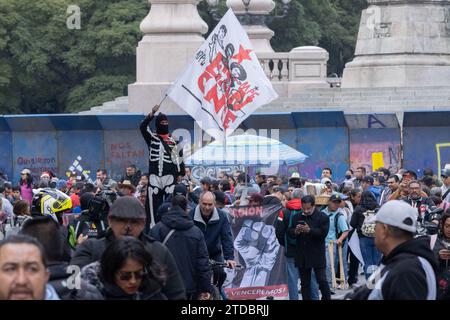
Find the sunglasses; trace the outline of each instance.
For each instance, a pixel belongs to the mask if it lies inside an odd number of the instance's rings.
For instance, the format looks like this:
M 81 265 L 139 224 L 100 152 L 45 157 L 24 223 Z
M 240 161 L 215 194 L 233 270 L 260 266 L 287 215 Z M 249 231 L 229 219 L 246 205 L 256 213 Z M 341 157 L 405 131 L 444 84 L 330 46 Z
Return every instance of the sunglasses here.
M 135 280 L 140 280 L 143 278 L 147 275 L 147 272 L 143 271 L 129 272 L 125 272 L 119 271 L 118 278 L 122 281 L 128 281 L 132 279 L 133 276 Z

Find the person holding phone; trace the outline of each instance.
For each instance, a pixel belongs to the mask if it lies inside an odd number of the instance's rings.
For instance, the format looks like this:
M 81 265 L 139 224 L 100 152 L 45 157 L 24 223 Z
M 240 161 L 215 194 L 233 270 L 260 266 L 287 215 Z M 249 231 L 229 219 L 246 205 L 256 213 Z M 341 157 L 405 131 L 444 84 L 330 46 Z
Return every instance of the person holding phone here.
M 288 228 L 288 233 L 291 237 L 296 238 L 295 257 L 296 265 L 298 266 L 301 283 L 301 291 L 303 300 L 311 300 L 311 272 L 313 269 L 322 295 L 322 300 L 331 300 L 331 295 L 330 288 L 327 281 L 326 272 L 325 239 L 328 233 L 329 227 L 329 218 L 325 213 L 318 210 L 315 205 L 315 199 L 313 195 L 308 195 L 301 198 L 302 208 L 302 214 L 294 215 L 292 223 L 292 227 Z

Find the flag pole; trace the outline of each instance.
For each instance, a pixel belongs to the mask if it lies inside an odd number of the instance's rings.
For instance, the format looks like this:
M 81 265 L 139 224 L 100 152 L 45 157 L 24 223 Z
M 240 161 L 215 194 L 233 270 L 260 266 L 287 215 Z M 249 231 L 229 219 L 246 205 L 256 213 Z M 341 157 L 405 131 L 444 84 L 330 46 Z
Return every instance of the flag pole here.
M 223 163 L 224 167 L 226 163 L 226 159 L 227 145 L 226 130 L 225 128 L 223 139 Z
M 162 106 L 160 105 L 165 101 L 168 96 L 167 92 L 164 97 L 158 105 L 158 106 Z

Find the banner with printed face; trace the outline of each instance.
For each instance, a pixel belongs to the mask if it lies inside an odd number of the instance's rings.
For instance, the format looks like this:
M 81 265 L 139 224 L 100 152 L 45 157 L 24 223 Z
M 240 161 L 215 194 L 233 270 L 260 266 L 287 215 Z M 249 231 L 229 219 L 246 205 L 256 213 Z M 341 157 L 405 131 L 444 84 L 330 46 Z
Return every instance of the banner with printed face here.
M 192 63 L 168 91 L 168 96 L 197 121 L 200 127 L 211 136 L 220 141 L 234 131 L 239 125 L 244 120 L 259 107 L 270 102 L 278 97 L 262 68 L 251 46 L 248 36 L 231 9 L 224 16 L 202 46 L 198 50 Z
M 230 300 L 259 299 L 265 299 L 269 296 L 278 299 L 288 298 L 288 294 L 286 264 L 284 252 L 284 248 L 280 245 L 276 237 L 275 230 L 275 225 L 279 213 L 282 208 L 281 204 L 273 206 L 256 206 L 230 207 L 228 210 L 231 222 L 234 241 L 235 259 L 244 268 L 240 269 L 226 269 L 227 274 L 227 278 L 224 284 L 225 292 Z

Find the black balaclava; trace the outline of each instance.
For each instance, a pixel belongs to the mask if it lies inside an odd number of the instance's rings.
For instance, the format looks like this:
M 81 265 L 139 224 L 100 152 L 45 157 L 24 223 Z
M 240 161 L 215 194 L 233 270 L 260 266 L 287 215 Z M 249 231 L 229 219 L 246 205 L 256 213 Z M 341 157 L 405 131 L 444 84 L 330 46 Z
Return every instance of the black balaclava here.
M 160 123 L 165 120 L 168 121 L 168 119 L 166 115 L 162 113 L 160 113 L 156 118 L 156 133 L 161 135 L 165 135 L 169 133 L 169 129 L 168 125 L 164 125 Z

